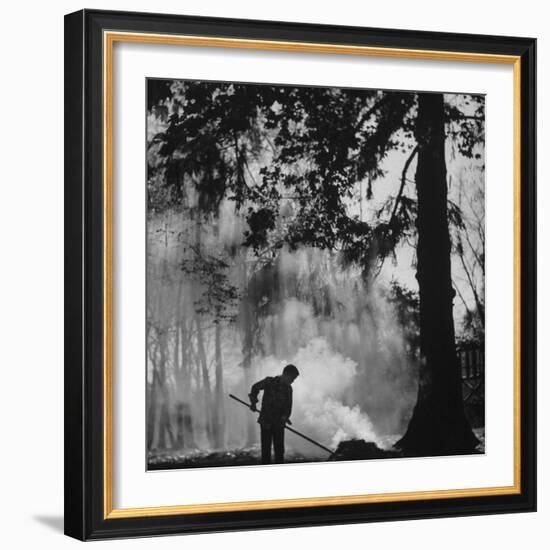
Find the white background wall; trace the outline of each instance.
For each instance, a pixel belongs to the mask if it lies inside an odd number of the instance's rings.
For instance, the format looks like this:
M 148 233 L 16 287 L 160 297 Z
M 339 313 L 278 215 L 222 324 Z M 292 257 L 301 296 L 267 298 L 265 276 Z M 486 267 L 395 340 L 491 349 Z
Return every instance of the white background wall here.
M 547 100 L 550 59 L 550 20 L 543 1 L 532 0 L 495 2 L 428 0 L 394 0 L 387 2 L 340 0 L 336 2 L 281 0 L 274 2 L 248 2 L 244 0 L 207 0 L 182 2 L 133 0 L 36 2 L 10 0 L 2 8 L 0 111 L 1 196 L 0 230 L 2 265 L 0 272 L 0 333 L 2 341 L 0 392 L 0 539 L 4 548 L 67 548 L 79 543 L 62 535 L 63 488 L 63 391 L 63 216 L 63 129 L 63 15 L 83 7 L 263 19 L 490 34 L 534 36 L 539 39 L 538 87 L 539 169 L 539 513 L 255 532 L 105 542 L 112 547 L 139 547 L 211 549 L 218 548 L 334 548 L 349 547 L 427 549 L 443 547 L 447 550 L 470 548 L 547 548 L 550 531 L 550 486 L 542 470 L 550 455 L 549 408 L 545 391 L 549 378 L 544 368 L 549 358 L 546 336 L 550 295 L 544 284 L 550 273 L 550 250 L 544 246 L 550 230 L 549 217 L 544 210 L 550 205 L 546 156 L 550 143 Z

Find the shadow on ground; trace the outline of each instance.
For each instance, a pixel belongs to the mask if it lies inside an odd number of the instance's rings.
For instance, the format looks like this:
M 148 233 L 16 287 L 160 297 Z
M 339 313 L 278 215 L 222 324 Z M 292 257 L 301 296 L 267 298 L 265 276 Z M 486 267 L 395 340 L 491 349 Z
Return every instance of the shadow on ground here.
M 37 522 L 57 532 L 64 533 L 64 520 L 63 516 L 36 515 L 32 518 Z

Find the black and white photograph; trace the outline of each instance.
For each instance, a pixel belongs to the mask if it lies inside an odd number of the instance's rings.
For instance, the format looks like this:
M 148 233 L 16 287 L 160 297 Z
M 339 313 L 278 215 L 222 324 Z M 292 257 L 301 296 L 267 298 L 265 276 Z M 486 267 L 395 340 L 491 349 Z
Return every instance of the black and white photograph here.
M 485 96 L 464 91 L 429 92 L 147 78 L 146 365 L 147 469 L 153 470 L 480 454 L 485 452 L 484 326 L 485 322 Z
M 550 277 L 550 171 L 545 157 L 550 149 L 550 28 L 544 2 L 525 0 L 516 6 L 465 0 L 455 7 L 435 0 L 379 2 L 251 2 L 247 0 L 140 0 L 43 2 L 24 0 L 3 5 L 3 127 L 2 298 L 2 548 L 11 549 L 72 550 L 84 542 L 108 541 L 108 550 L 182 550 L 343 550 L 349 546 L 380 550 L 538 550 L 549 537 L 550 477 L 540 473 L 550 454 L 550 409 L 546 395 L 550 357 L 550 294 L 544 281 Z

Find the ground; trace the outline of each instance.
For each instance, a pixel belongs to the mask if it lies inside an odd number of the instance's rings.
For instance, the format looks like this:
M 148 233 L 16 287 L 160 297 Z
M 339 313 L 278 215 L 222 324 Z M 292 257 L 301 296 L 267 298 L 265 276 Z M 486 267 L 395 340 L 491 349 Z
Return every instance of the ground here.
M 148 470 L 180 469 L 228 466 L 247 466 L 260 464 L 260 448 L 258 444 L 248 447 L 221 451 L 199 450 L 178 451 L 174 450 L 153 452 L 148 455 Z M 357 439 L 342 441 L 331 455 L 322 456 L 301 454 L 294 451 L 286 451 L 285 460 L 289 463 L 296 463 L 330 461 L 363 460 L 375 459 L 400 458 L 401 454 L 391 448 L 381 449 L 375 443 Z M 484 446 L 485 436 L 483 427 L 473 431 L 481 442 L 477 450 L 481 453 L 485 452 Z

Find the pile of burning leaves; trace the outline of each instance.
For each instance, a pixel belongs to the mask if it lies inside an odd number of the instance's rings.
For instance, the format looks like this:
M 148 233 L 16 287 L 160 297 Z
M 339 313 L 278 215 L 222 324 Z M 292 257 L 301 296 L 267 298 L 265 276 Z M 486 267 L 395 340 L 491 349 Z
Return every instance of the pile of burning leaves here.
M 360 460 L 371 459 L 376 459 L 395 458 L 402 455 L 394 450 L 385 450 L 381 449 L 373 442 L 368 442 L 362 439 L 352 439 L 340 442 L 337 448 L 329 458 L 330 461 Z

